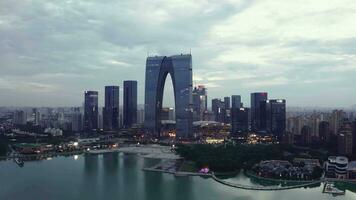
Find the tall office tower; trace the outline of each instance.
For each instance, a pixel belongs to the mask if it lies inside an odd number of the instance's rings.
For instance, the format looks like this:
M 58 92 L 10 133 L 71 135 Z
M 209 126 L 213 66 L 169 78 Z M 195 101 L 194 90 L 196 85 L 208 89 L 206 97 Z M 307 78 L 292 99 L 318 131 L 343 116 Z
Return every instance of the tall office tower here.
M 164 84 L 167 76 L 169 73 L 172 79 L 175 102 L 176 128 L 176 138 L 187 138 L 193 136 L 193 130 L 192 87 L 192 57 L 190 54 L 186 55 L 182 54 L 168 57 L 162 56 L 148 57 L 146 61 L 145 97 L 145 127 L 149 133 L 155 136 L 160 136 L 161 125 L 160 114 L 162 108 L 162 104 Z
M 124 97 L 123 104 L 124 102 L 123 112 L 124 116 L 123 117 L 123 126 L 126 128 L 128 128 L 137 123 L 137 81 L 131 80 L 126 80 L 128 81 L 124 81 Z
M 241 96 L 239 95 L 232 95 L 231 98 L 231 108 L 241 108 Z
M 249 109 L 247 108 L 233 108 L 232 106 L 231 111 L 231 135 L 236 136 L 247 131 L 248 131 L 248 117 Z
M 117 130 L 119 127 L 119 86 L 106 86 L 105 89 L 105 106 L 103 109 L 103 126 L 104 130 Z
M 330 126 L 331 128 L 332 134 L 336 135 L 338 132 L 338 131 L 342 124 L 345 116 L 345 112 L 342 110 L 333 110 L 331 116 Z
M 330 130 L 330 126 L 329 122 L 325 121 L 321 121 L 319 124 L 319 139 L 321 142 L 321 143 L 325 145 L 329 143 L 330 139 L 331 132 Z
M 17 125 L 25 125 L 27 122 L 27 117 L 26 112 L 25 112 L 22 110 L 16 110 L 13 115 L 13 123 Z
M 254 130 L 264 130 L 266 127 L 266 117 L 265 106 L 268 95 L 266 92 L 260 92 L 256 93 L 251 93 L 251 129 Z
M 224 97 L 224 111 L 225 109 L 224 123 L 231 123 L 231 109 L 230 111 L 231 106 L 230 97 Z
M 71 119 L 72 131 L 77 132 L 83 131 L 82 130 L 82 115 L 80 111 L 80 108 L 73 108 L 73 110 L 71 114 Z
M 268 132 L 269 132 L 278 137 L 278 139 L 281 139 L 283 135 L 286 131 L 286 101 L 283 99 L 273 99 L 271 100 L 267 100 L 266 103 L 266 125 Z
M 226 113 L 224 102 L 220 99 L 214 98 L 216 99 L 212 99 L 212 111 L 214 115 L 214 121 L 219 122 L 223 122 L 225 121 L 225 117 Z
M 207 110 L 207 89 L 202 85 L 197 86 L 199 87 L 194 87 L 193 92 L 192 90 L 193 106 L 193 119 L 194 121 L 198 121 L 203 120 L 204 116 L 204 114 Z
M 337 137 L 337 145 L 338 153 L 342 155 L 351 156 L 353 151 L 353 138 L 351 125 L 348 123 L 346 123 L 340 128 Z
M 86 131 L 90 131 L 97 130 L 98 128 L 98 92 L 96 91 L 85 91 L 84 110 L 84 130 Z
M 231 106 L 230 103 L 230 97 L 224 97 L 224 106 L 226 110 L 229 110 Z

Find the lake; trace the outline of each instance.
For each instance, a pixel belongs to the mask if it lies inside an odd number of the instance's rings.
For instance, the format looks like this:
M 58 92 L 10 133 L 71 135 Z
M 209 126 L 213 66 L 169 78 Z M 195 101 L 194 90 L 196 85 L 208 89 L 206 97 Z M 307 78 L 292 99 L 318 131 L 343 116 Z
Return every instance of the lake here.
M 160 160 L 144 158 L 132 154 L 114 153 L 101 155 L 83 155 L 67 157 L 58 157 L 48 160 L 25 162 L 24 167 L 20 167 L 11 160 L 5 161 L 0 161 L 0 200 L 31 200 L 46 199 L 61 200 L 82 199 L 89 200 L 93 199 L 118 200 L 133 200 L 137 199 L 150 200 L 191 200 L 195 199 L 210 200 L 216 200 L 220 199 L 229 200 L 253 200 L 262 199 L 266 200 L 285 199 L 291 200 L 310 199 L 335 199 L 356 200 L 356 186 L 346 187 L 345 185 L 346 195 L 335 197 L 331 195 L 322 193 L 323 183 L 312 188 L 302 188 L 280 191 L 257 191 L 243 190 L 226 186 L 215 181 L 211 178 L 193 177 L 175 177 L 174 175 L 150 172 L 146 172 L 140 169 L 157 164 Z M 245 185 L 262 184 L 266 184 L 249 178 L 241 174 L 234 177 L 230 177 L 228 181 L 234 181 Z

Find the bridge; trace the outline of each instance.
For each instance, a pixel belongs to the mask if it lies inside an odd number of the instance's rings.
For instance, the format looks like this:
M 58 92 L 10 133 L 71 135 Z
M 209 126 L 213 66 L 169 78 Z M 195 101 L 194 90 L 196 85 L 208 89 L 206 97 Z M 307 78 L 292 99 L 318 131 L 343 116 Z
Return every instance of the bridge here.
M 220 183 L 231 187 L 248 190 L 256 190 L 265 191 L 282 190 L 286 190 L 304 187 L 311 186 L 322 182 L 321 180 L 315 181 L 310 182 L 297 185 L 287 186 L 282 187 L 278 186 L 256 186 L 244 185 L 236 183 L 229 182 L 222 179 L 217 178 L 213 172 L 211 176 L 215 181 L 216 181 Z

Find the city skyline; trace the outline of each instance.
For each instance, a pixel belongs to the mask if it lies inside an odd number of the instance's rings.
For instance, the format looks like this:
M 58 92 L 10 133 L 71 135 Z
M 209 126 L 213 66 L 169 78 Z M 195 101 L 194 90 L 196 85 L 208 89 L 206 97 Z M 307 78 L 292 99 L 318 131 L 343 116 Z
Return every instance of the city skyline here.
M 193 85 L 204 84 L 208 90 L 209 99 L 239 94 L 245 104 L 249 104 L 249 96 L 251 92 L 266 91 L 274 98 L 284 97 L 290 106 L 346 107 L 355 105 L 356 99 L 352 84 L 355 77 L 356 64 L 355 53 L 355 40 L 356 28 L 351 25 L 356 15 L 353 11 L 356 4 L 331 0 L 327 5 L 323 1 L 303 2 L 275 1 L 255 1 L 195 2 L 186 1 L 168 2 L 124 2 L 113 3 L 72 1 L 44 2 L 2 1 L 0 13 L 2 17 L 0 21 L 0 57 L 1 61 L 0 86 L 1 97 L 0 106 L 80 106 L 83 102 L 81 96 L 82 92 L 88 90 L 99 91 L 99 106 L 103 105 L 104 85 L 117 85 L 126 79 L 134 79 L 138 81 L 138 103 L 143 104 L 145 58 L 149 55 L 169 55 L 192 52 L 193 58 Z M 172 96 L 173 92 L 169 90 L 165 96 Z M 139 15 L 132 15 L 133 10 L 138 11 Z M 167 105 L 174 105 L 170 99 Z M 164 88 L 173 88 L 169 84 Z M 106 10 L 105 14 L 98 10 Z

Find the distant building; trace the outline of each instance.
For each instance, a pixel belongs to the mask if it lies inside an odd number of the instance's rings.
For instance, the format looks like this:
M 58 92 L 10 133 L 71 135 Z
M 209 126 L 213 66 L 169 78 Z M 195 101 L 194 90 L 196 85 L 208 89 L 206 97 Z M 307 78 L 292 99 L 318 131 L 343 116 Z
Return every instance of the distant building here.
M 301 129 L 301 133 L 302 141 L 303 145 L 310 145 L 311 143 L 311 127 L 307 125 L 306 125 Z
M 220 99 L 214 98 L 216 99 L 212 99 L 212 111 L 214 115 L 214 121 L 219 122 L 223 122 L 221 123 L 225 122 L 225 118 L 226 114 L 225 106 L 224 102 Z
M 328 144 L 330 140 L 331 133 L 330 129 L 330 125 L 329 122 L 325 121 L 321 121 L 319 124 L 319 139 L 322 144 Z
M 144 117 L 145 114 L 144 109 L 140 108 L 142 109 L 138 109 L 137 114 L 137 123 L 139 124 L 143 124 L 144 123 L 144 119 L 145 115 Z
M 248 117 L 249 109 L 247 108 L 240 108 L 232 107 L 231 110 L 231 135 L 236 136 L 237 136 L 240 134 L 248 131 Z
M 25 125 L 27 122 L 27 117 L 26 112 L 25 112 L 22 110 L 16 110 L 13 115 L 13 123 L 17 125 Z
M 286 101 L 283 99 L 273 99 L 271 100 L 267 100 L 266 103 L 266 127 L 268 131 L 269 132 L 281 139 L 283 135 L 286 131 Z
M 72 131 L 77 132 L 83 131 L 82 130 L 82 115 L 79 108 L 74 108 L 74 110 L 71 114 L 71 117 Z
M 124 82 L 124 96 L 123 118 L 123 126 L 127 128 L 132 126 L 132 125 L 137 123 L 137 81 L 129 80 L 125 81 Z
M 353 151 L 353 143 L 352 130 L 350 124 L 345 124 L 339 131 L 337 138 L 337 146 L 338 152 L 339 154 L 344 155 L 351 156 Z
M 330 125 L 332 134 L 336 135 L 337 134 L 339 129 L 342 125 L 345 115 L 345 112 L 342 110 L 333 110 L 332 113 Z
M 225 110 L 229 110 L 231 105 L 230 104 L 230 97 L 224 97 L 224 104 Z
M 227 123 L 231 123 L 231 109 L 230 111 L 231 106 L 230 97 L 224 97 L 224 111 L 225 109 L 224 123 L 229 124 Z
M 241 96 L 239 95 L 232 95 L 231 98 L 231 106 L 232 110 L 234 108 L 239 108 L 243 107 L 241 105 Z
M 119 86 L 106 86 L 105 89 L 105 106 L 103 109 L 103 126 L 104 130 L 117 130 L 119 127 Z
M 56 137 L 61 136 L 63 135 L 63 131 L 61 129 L 53 128 L 46 128 L 44 131 L 44 133 L 46 133 L 52 136 L 52 137 Z
M 204 114 L 207 110 L 207 89 L 202 85 L 197 86 L 199 87 L 194 87 L 193 92 L 192 90 L 193 106 L 193 119 L 194 121 L 198 121 L 203 120 L 204 116 Z
M 96 91 L 87 91 L 85 92 L 84 109 L 84 130 L 86 131 L 90 131 L 97 130 L 98 128 L 98 92 Z
M 255 93 L 251 93 L 251 126 L 252 130 L 264 130 L 266 127 L 266 114 L 265 109 L 266 101 L 268 97 L 268 94 L 265 92 L 259 92 Z

